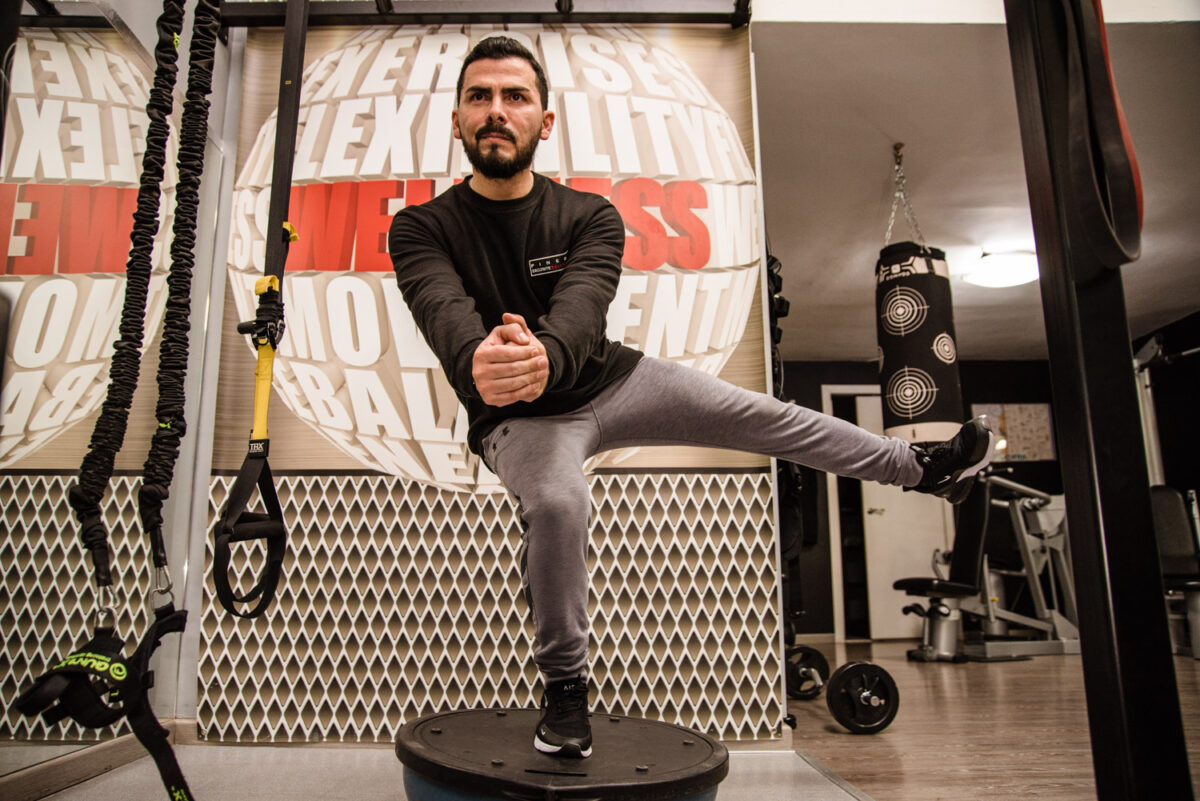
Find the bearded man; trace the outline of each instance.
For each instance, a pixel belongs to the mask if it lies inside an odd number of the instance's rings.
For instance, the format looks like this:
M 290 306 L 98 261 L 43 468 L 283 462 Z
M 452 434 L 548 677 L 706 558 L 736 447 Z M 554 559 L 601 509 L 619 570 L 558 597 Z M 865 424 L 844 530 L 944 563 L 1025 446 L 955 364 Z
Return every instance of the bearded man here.
M 960 502 L 991 457 L 993 436 L 984 419 L 969 421 L 951 441 L 918 448 L 662 359 L 648 357 L 606 337 L 606 315 L 621 273 L 626 228 L 615 208 L 601 196 L 572 190 L 531 171 L 537 143 L 549 137 L 556 117 L 548 108 L 548 87 L 542 67 L 524 46 L 509 37 L 495 36 L 481 40 L 463 61 L 452 117 L 453 135 L 461 141 L 475 173 L 431 201 L 396 213 L 389 232 L 389 248 L 402 295 L 468 415 L 468 443 L 519 501 L 524 532 L 521 571 L 538 638 L 533 657 L 543 677 L 542 715 L 533 744 L 541 752 L 567 757 L 588 757 L 593 747 L 588 717 L 589 576 L 586 563 L 591 499 L 582 464 L 600 451 L 632 446 L 691 445 L 748 451 L 799 463 L 839 475 L 908 487 Z

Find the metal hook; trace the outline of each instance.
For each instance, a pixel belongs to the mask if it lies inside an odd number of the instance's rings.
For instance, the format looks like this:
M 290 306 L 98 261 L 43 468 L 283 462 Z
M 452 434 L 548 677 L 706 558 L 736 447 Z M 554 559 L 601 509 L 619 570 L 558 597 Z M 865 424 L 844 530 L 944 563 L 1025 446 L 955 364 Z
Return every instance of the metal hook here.
M 168 602 L 174 604 L 173 585 L 173 581 L 168 566 L 164 566 L 155 568 L 155 581 L 156 585 L 153 591 L 157 594 L 168 596 Z
M 93 614 L 94 627 L 99 627 L 103 623 L 105 616 L 109 619 L 111 627 L 116 625 L 116 610 L 119 600 L 118 591 L 111 585 L 100 585 L 98 591 L 97 606 Z

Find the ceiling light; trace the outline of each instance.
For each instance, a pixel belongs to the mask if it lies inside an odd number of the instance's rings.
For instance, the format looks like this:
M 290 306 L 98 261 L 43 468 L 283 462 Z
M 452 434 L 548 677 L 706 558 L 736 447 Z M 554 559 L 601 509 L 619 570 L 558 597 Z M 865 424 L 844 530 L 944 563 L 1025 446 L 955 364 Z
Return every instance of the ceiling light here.
M 981 287 L 996 288 L 1017 286 L 1037 280 L 1039 276 L 1037 256 L 1031 251 L 1010 251 L 1012 252 L 984 253 L 981 257 L 962 278 L 967 282 Z

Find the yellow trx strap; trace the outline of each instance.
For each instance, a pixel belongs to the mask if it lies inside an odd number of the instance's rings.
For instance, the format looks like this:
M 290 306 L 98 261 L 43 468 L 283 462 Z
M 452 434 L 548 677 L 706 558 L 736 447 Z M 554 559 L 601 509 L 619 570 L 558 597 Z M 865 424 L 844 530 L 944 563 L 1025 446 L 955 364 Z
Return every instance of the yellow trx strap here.
M 273 364 L 275 353 L 275 347 L 270 338 L 263 333 L 255 334 L 255 342 L 257 350 L 257 361 L 255 371 L 255 385 L 253 422 L 251 440 L 268 440 L 268 411 L 273 375 Z M 280 281 L 275 275 L 266 275 L 256 281 L 255 292 L 259 297 L 270 290 L 280 292 Z M 294 228 L 289 227 L 292 232 L 293 242 L 295 239 Z
M 226 503 L 214 530 L 214 584 L 219 602 L 230 613 L 240 617 L 255 617 L 263 613 L 272 599 L 278 584 L 286 551 L 286 528 L 267 459 L 269 451 L 268 417 L 275 353 L 284 331 L 284 320 L 281 288 L 282 260 L 278 268 L 258 279 L 254 287 L 259 302 L 256 319 L 239 324 L 237 331 L 250 336 L 257 353 L 254 400 L 253 423 L 247 455 L 226 499 Z M 233 543 L 262 540 L 267 546 L 267 560 L 263 571 L 250 591 L 239 593 L 234 590 L 229 577 Z M 266 510 L 266 514 L 246 511 L 255 488 Z M 299 239 L 294 227 L 284 222 L 285 240 L 288 244 Z M 252 608 L 239 608 L 238 604 L 253 604 Z

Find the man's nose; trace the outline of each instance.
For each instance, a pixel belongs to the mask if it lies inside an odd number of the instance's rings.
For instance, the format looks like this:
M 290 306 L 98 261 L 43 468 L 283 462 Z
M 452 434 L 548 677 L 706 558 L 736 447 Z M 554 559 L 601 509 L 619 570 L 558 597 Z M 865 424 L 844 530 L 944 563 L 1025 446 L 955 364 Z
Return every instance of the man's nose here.
M 489 122 L 505 122 L 506 116 L 503 105 L 503 99 L 497 95 L 493 99 L 488 112 L 488 116 Z

